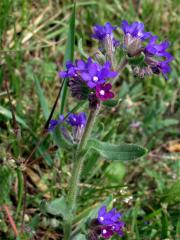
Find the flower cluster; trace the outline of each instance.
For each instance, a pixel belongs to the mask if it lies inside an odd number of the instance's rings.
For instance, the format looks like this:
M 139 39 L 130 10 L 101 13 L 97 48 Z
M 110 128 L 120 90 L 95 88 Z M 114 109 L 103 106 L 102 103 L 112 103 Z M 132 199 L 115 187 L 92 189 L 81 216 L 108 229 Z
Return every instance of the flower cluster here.
M 130 24 L 125 20 L 123 20 L 121 26 L 124 37 L 122 47 L 127 55 L 127 61 L 133 68 L 134 73 L 140 77 L 149 76 L 153 74 L 157 74 L 162 73 L 167 80 L 167 73 L 171 71 L 170 62 L 174 59 L 167 50 L 170 44 L 167 40 L 159 44 L 156 42 L 158 37 L 149 32 L 145 31 L 144 23 L 138 22 L 134 22 Z M 96 62 L 90 57 L 85 61 L 81 59 L 77 60 L 73 63 L 69 61 L 66 62 L 66 70 L 59 73 L 59 76 L 63 78 L 68 78 L 68 85 L 70 88 L 72 96 L 80 100 L 89 100 L 89 106 L 92 107 L 97 108 L 99 101 L 105 101 L 114 97 L 114 93 L 111 91 L 112 85 L 108 80 L 118 76 L 118 71 L 113 71 L 112 66 L 113 58 L 107 58 L 111 61 L 106 61 L 102 64 Z M 92 37 L 98 40 L 101 46 L 102 53 L 104 54 L 106 59 L 108 55 L 112 56 L 116 47 L 120 45 L 119 41 L 115 39 L 113 34 L 117 27 L 112 25 L 108 22 L 104 25 L 94 25 Z M 133 64 L 130 59 L 139 57 L 137 56 L 143 56 L 142 64 L 136 63 Z
M 73 97 L 75 97 L 80 100 L 87 99 L 89 99 L 89 96 L 93 94 L 101 101 L 105 101 L 109 99 L 114 97 L 114 94 L 110 91 L 112 87 L 112 86 L 109 82 L 107 85 L 106 81 L 111 78 L 114 78 L 117 74 L 117 72 L 111 70 L 111 63 L 107 61 L 103 64 L 105 65 L 100 65 L 99 63 L 95 62 L 90 57 L 86 60 L 88 61 L 81 60 L 77 60 L 76 59 L 75 64 L 73 64 L 69 62 L 66 63 L 66 71 L 64 71 L 60 72 L 60 76 L 64 78 L 69 78 L 69 82 L 68 84 L 70 88 Z
M 145 59 L 146 63 L 150 66 L 153 72 L 153 73 L 158 74 L 161 72 L 165 78 L 166 80 L 167 78 L 167 73 L 171 72 L 170 63 L 173 59 L 172 55 L 168 52 L 166 51 L 170 44 L 168 41 L 164 41 L 159 44 L 156 43 L 158 37 L 153 35 L 148 44 L 145 48 L 144 52 L 146 57 Z
M 129 57 L 136 57 L 141 54 L 145 55 L 144 66 L 138 66 L 134 67 L 134 71 L 137 76 L 143 77 L 146 75 L 158 74 L 161 73 L 167 80 L 167 73 L 171 72 L 170 63 L 173 59 L 173 58 L 169 52 L 166 51 L 170 44 L 167 40 L 159 44 L 156 43 L 158 37 L 153 35 L 151 32 L 146 32 L 145 29 L 144 24 L 140 22 L 134 22 L 130 25 L 126 20 L 122 20 L 121 28 L 124 34 L 124 38 L 122 47 L 126 52 Z M 117 28 L 110 25 L 112 24 L 108 23 L 107 22 L 104 26 L 96 25 L 94 28 L 93 38 L 98 39 L 100 43 L 110 35 L 111 35 L 113 39 L 113 31 Z M 118 40 L 113 40 L 116 41 Z
M 77 114 L 69 113 L 66 119 L 64 116 L 65 115 L 60 115 L 58 119 L 52 119 L 50 122 L 49 126 L 48 131 L 51 132 L 58 126 L 59 126 L 61 131 L 66 139 L 70 141 L 76 142 L 80 140 L 82 136 L 84 129 L 86 125 L 87 119 L 86 114 L 83 112 L 81 112 Z M 64 125 L 66 124 L 72 127 L 72 131 L 73 132 L 69 133 L 66 127 Z
M 90 225 L 91 230 L 88 235 L 88 239 L 90 240 L 95 239 L 99 239 L 99 237 L 101 237 L 105 239 L 109 239 L 111 237 L 115 234 L 119 235 L 121 237 L 123 236 L 123 232 L 122 230 L 125 224 L 119 219 L 122 217 L 120 213 L 114 208 L 108 212 L 106 208 L 106 206 L 103 206 L 99 209 L 98 214 L 98 218 L 91 221 L 91 227 Z
M 125 19 L 122 23 L 121 27 L 124 33 L 124 47 L 126 48 L 128 55 L 132 57 L 137 56 L 142 53 L 145 55 L 145 59 L 144 63 L 147 65 L 143 68 L 140 68 L 136 67 L 135 70 L 138 75 L 142 77 L 145 75 L 152 75 L 153 73 L 157 74 L 162 73 L 165 78 L 166 80 L 167 78 L 167 73 L 169 73 L 171 69 L 170 68 L 170 63 L 173 59 L 173 58 L 170 53 L 166 51 L 169 46 L 170 45 L 168 41 L 165 41 L 159 44 L 155 43 L 158 38 L 157 36 L 153 36 L 152 33 L 144 31 L 144 24 L 140 22 L 134 22 L 130 25 Z M 149 41 L 146 46 L 142 45 L 145 40 L 146 40 L 149 39 Z

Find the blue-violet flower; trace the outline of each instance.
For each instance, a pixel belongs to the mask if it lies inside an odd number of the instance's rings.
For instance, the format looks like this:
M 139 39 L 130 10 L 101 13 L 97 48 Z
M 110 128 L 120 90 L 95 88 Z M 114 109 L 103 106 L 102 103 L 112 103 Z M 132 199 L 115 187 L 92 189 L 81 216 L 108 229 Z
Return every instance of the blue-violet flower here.
M 153 72 L 153 73 L 157 74 L 162 73 L 166 80 L 167 78 L 167 72 L 168 74 L 171 70 L 170 66 L 170 62 L 174 59 L 172 55 L 168 52 L 167 53 L 167 49 L 170 45 L 171 44 L 167 41 L 164 41 L 159 44 L 156 43 L 156 42 L 158 38 L 157 36 L 152 36 L 147 46 L 145 47 L 144 51 L 146 58 L 145 56 L 145 61 L 151 68 Z
M 90 225 L 89 224 L 90 230 L 88 236 L 88 240 L 97 240 L 100 238 L 108 239 L 112 237 L 114 234 L 118 234 L 121 238 L 123 235 L 123 231 L 122 231 L 124 227 L 124 222 L 120 220 L 121 216 L 121 213 L 120 213 L 114 208 L 108 212 L 106 208 L 106 206 L 102 206 L 99 210 L 98 214 L 98 218 L 94 219 L 91 220 Z
M 112 41 L 112 43 L 114 47 L 118 47 L 120 42 L 113 37 L 113 31 L 116 30 L 117 27 L 116 26 L 112 26 L 108 21 L 105 25 L 95 25 L 93 29 L 94 33 L 92 35 L 93 38 L 98 40 L 102 42 L 107 38 L 110 38 Z
M 55 129 L 57 125 L 61 124 L 64 120 L 64 115 L 59 115 L 59 118 L 57 119 L 51 119 L 49 123 L 48 131 L 50 131 L 50 132 L 54 130 Z
M 107 61 L 102 67 L 100 64 L 93 62 L 92 62 L 91 58 L 89 58 L 90 60 L 88 61 L 84 70 L 80 72 L 80 74 L 83 80 L 86 81 L 89 88 L 95 88 L 98 84 L 102 84 L 105 83 L 106 79 L 112 78 L 116 76 L 117 74 L 117 72 L 111 70 L 111 63 Z
M 151 34 L 150 32 L 145 32 L 144 29 L 144 24 L 140 22 L 134 22 L 131 24 L 127 24 L 129 23 L 125 20 L 123 20 L 121 26 L 122 29 L 124 33 L 124 46 L 127 51 L 129 56 L 132 57 L 137 55 L 140 54 L 143 48 L 142 47 L 142 42 L 147 39 L 150 38 Z
M 69 114 L 66 121 L 67 121 L 67 123 L 73 127 L 77 127 L 84 128 L 86 124 L 87 120 L 86 114 L 83 112 L 81 112 L 77 114 L 71 113 Z
M 87 118 L 85 113 L 83 112 L 81 112 L 77 114 L 70 113 L 67 118 L 66 122 L 71 126 L 72 126 L 73 130 L 72 135 L 73 141 L 78 142 L 81 138 L 83 134 L 85 126 L 86 126 Z

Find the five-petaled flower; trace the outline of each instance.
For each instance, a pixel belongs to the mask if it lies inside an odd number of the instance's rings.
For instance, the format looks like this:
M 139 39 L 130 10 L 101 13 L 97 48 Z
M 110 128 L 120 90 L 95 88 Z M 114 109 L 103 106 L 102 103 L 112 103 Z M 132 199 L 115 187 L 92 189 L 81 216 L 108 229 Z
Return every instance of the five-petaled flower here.
M 98 85 L 96 87 L 96 93 L 97 99 L 98 97 L 101 101 L 105 101 L 114 97 L 114 93 L 109 90 L 113 87 L 112 86 L 109 82 L 108 84 L 104 84 Z
M 114 78 L 117 74 L 117 72 L 111 70 L 111 66 L 110 62 L 107 61 L 103 66 L 95 62 L 93 62 L 91 58 L 88 61 L 84 70 L 80 72 L 80 74 L 83 80 L 87 82 L 88 87 L 92 89 L 96 87 L 97 85 L 105 83 L 107 79 L 112 78 Z

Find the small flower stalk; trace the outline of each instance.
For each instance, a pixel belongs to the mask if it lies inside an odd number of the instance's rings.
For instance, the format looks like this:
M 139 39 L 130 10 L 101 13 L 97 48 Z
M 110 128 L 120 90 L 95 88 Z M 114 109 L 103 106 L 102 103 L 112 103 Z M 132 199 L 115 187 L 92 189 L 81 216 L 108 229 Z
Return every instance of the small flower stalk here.
M 99 42 L 99 50 L 94 54 L 94 58 L 90 56 L 86 59 L 78 59 L 73 62 L 69 61 L 66 62 L 66 70 L 59 72 L 59 77 L 67 79 L 69 89 L 72 98 L 76 101 L 88 101 L 88 106 L 85 111 L 89 113 L 81 112 L 77 113 L 68 111 L 67 115 L 61 115 L 56 119 L 51 119 L 48 130 L 49 132 L 60 131 L 63 135 L 65 139 L 76 146 L 74 156 L 71 178 L 69 185 L 67 197 L 67 205 L 69 212 L 64 225 L 64 240 L 71 240 L 72 220 L 76 212 L 76 205 L 78 194 L 78 186 L 81 177 L 81 173 L 85 159 L 85 155 L 88 150 L 88 141 L 89 139 L 103 102 L 110 101 L 117 96 L 113 84 L 118 78 L 124 68 L 128 65 L 132 68 L 135 75 L 142 78 L 146 76 L 161 74 L 168 80 L 168 74 L 171 70 L 170 65 L 173 59 L 172 55 L 167 50 L 171 44 L 167 41 L 157 43 L 158 37 L 153 35 L 151 32 L 146 32 L 144 24 L 140 22 L 129 23 L 124 19 L 120 27 L 123 34 L 121 39 L 115 39 L 114 34 L 118 27 L 112 25 L 108 22 L 103 25 L 94 25 L 92 37 Z M 98 212 L 98 218 L 91 220 L 87 236 L 87 240 L 109 239 L 114 235 L 120 238 L 123 236 L 123 231 L 125 224 L 121 219 L 121 213 L 114 208 L 108 212 L 106 206 L 102 206 Z M 115 59 L 116 53 L 120 48 L 124 53 L 124 58 L 120 59 L 120 63 Z M 139 123 L 132 123 L 131 128 L 139 128 Z

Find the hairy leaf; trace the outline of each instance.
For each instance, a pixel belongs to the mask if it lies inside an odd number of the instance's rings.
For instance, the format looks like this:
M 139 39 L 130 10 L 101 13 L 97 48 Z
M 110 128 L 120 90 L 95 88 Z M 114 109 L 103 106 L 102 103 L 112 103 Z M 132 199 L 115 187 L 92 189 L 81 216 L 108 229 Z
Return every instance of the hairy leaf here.
M 124 144 L 116 145 L 103 142 L 96 140 L 89 140 L 88 145 L 89 147 L 94 149 L 103 157 L 107 160 L 134 160 L 141 157 L 146 154 L 147 150 L 146 149 L 134 144 Z

